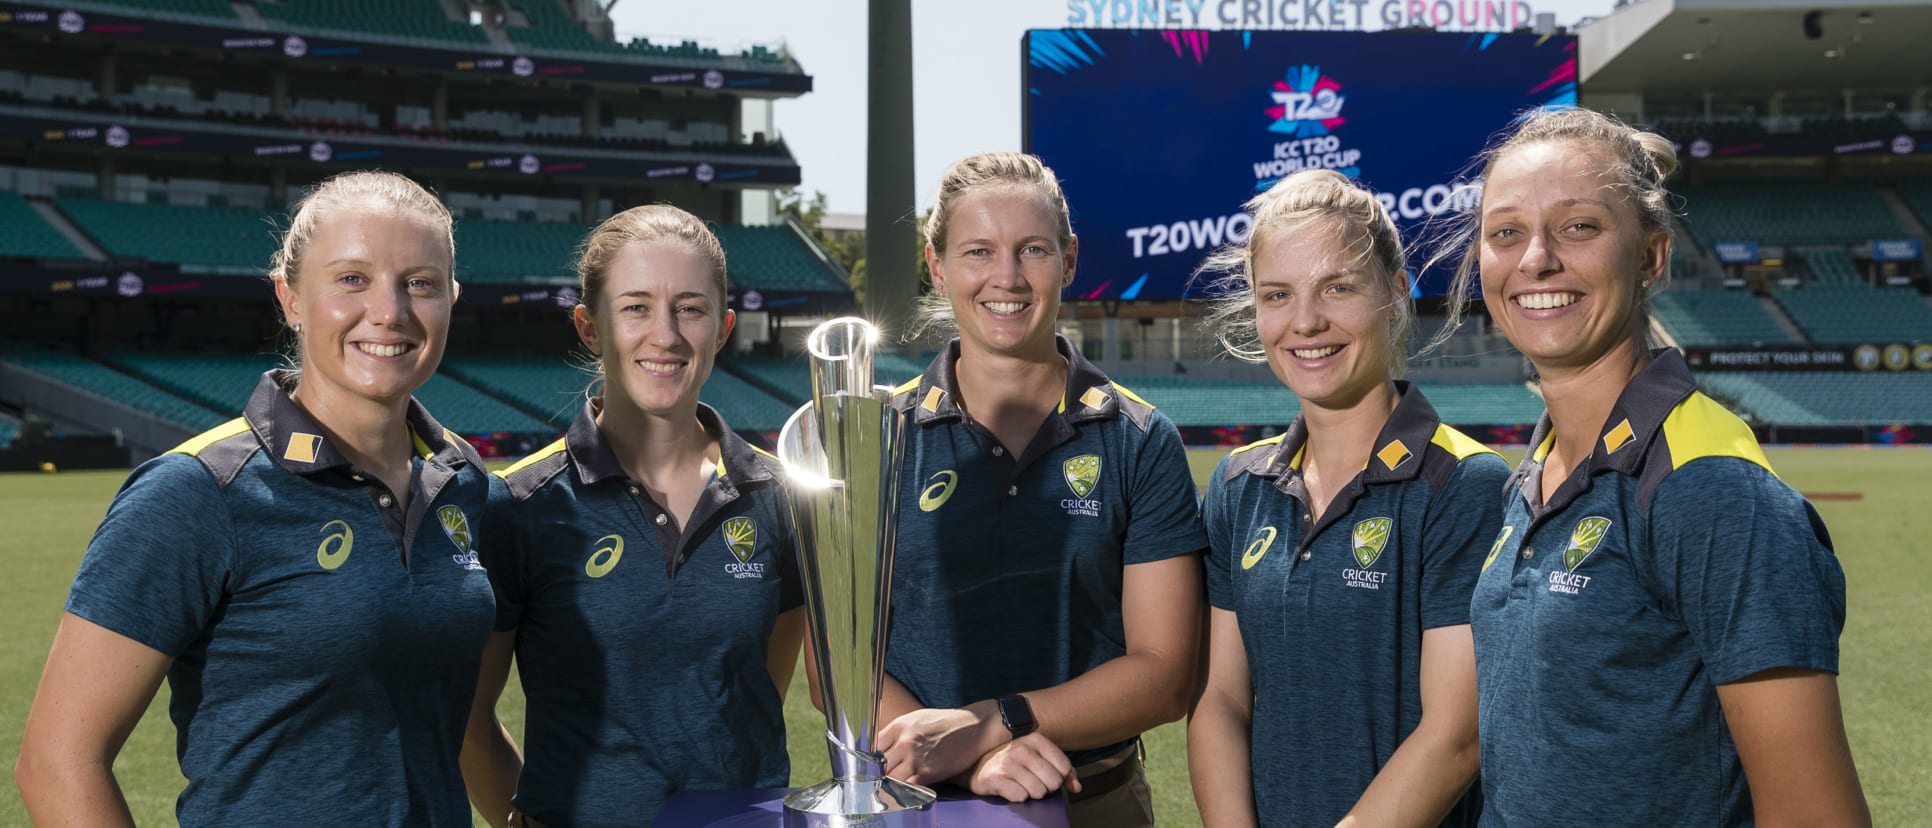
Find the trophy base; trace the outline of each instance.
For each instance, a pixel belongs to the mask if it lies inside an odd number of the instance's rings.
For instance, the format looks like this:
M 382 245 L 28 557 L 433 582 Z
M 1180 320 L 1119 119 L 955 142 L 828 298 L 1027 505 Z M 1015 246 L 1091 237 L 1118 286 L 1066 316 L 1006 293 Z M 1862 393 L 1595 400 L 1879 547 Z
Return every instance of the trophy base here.
M 795 791 L 784 798 L 784 828 L 926 828 L 933 824 L 931 805 L 938 798 L 932 790 L 888 778 L 843 781 L 833 779 Z

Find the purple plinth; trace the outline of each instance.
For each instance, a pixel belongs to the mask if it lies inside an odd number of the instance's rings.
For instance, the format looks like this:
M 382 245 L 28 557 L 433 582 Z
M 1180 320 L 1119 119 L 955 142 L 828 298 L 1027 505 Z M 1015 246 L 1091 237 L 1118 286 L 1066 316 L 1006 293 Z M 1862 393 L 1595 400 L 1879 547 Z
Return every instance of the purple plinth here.
M 777 828 L 783 824 L 783 797 L 793 789 L 735 789 L 705 791 L 689 790 L 673 795 L 653 824 L 657 828 Z M 1063 800 L 1057 796 L 1023 803 L 1008 803 L 1002 800 L 979 798 L 957 789 L 941 788 L 939 799 L 932 807 L 935 825 L 968 828 L 1067 828 L 1068 824 Z

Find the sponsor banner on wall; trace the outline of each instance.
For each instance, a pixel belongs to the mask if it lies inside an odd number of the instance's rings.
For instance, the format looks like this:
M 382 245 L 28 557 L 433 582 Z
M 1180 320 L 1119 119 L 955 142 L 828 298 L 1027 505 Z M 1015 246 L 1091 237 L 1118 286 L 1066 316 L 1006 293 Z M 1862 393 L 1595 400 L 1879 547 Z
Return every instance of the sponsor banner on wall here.
M 1252 224 L 1241 205 L 1283 177 L 1308 169 L 1330 169 L 1366 184 L 1408 234 L 1420 232 L 1426 221 L 1472 205 L 1479 193 L 1463 184 L 1470 162 L 1493 134 L 1530 106 L 1576 104 L 1576 38 L 1569 36 L 1432 32 L 1029 30 L 1023 42 L 1023 143 L 1061 178 L 1081 243 L 1078 271 L 1068 296 L 1084 300 L 1174 299 L 1192 295 L 1190 280 L 1204 256 L 1227 244 L 1245 242 Z M 1445 293 L 1448 274 L 1429 271 L 1420 278 L 1419 296 Z
M 1759 244 L 1755 241 L 1720 241 L 1713 244 L 1713 248 L 1720 262 L 1728 264 L 1758 264 L 1761 260 Z
M 1698 348 L 1685 349 L 1686 360 L 1693 368 L 1710 371 L 1904 371 L 1909 370 L 1932 371 L 1932 343 L 1910 343 L 1863 344 L 1854 346 L 1781 346 Z
M 1802 135 L 1765 135 L 1743 140 L 1722 140 L 1699 136 L 1670 136 L 1680 155 L 1692 159 L 1739 157 L 1880 156 L 1899 156 L 1932 153 L 1932 131 L 1884 132 L 1882 127 L 1876 127 L 1871 134 L 1851 139 Z
M 406 167 L 424 172 L 492 172 L 570 180 L 618 181 L 679 180 L 702 184 L 723 183 L 794 185 L 800 182 L 800 169 L 794 160 L 775 156 L 771 159 L 655 160 L 617 151 L 544 150 L 540 153 L 478 150 L 440 142 L 419 142 L 406 139 L 300 133 L 294 130 L 91 113 L 63 113 L 48 109 L 0 107 L 0 137 L 51 147 L 76 147 L 98 152 L 149 152 L 202 156 L 230 156 L 342 167 Z M 669 151 L 649 151 L 660 158 L 676 155 Z
M 1905 239 L 1876 239 L 1871 241 L 1871 258 L 1876 261 L 1917 261 L 1923 257 L 1923 243 L 1917 239 L 1907 238 Z
M 0 28 L 70 37 L 85 43 L 146 42 L 173 47 L 197 48 L 237 57 L 405 68 L 526 78 L 564 77 L 574 82 L 606 82 L 615 84 L 728 90 L 739 94 L 796 95 L 812 90 L 812 77 L 800 73 L 729 68 L 697 68 L 665 62 L 600 60 L 592 54 L 565 58 L 493 52 L 483 42 L 468 50 L 456 43 L 434 47 L 409 46 L 320 35 L 255 30 L 76 10 L 56 5 L 0 2 Z

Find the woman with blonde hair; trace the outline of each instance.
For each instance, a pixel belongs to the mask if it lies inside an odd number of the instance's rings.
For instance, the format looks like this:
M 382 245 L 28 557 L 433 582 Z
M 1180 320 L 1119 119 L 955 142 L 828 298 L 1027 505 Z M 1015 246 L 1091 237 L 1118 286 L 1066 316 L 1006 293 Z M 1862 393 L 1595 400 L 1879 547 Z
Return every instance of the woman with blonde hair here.
M 1394 223 L 1372 194 L 1333 170 L 1309 170 L 1288 176 L 1248 203 L 1254 226 L 1248 239 L 1216 254 L 1202 271 L 1219 274 L 1219 300 L 1208 320 L 1232 356 L 1265 363 L 1299 401 L 1301 411 L 1285 433 L 1235 450 L 1216 467 L 1202 508 L 1211 544 L 1206 561 L 1210 611 L 1207 674 L 1189 725 L 1190 770 L 1203 820 L 1208 826 L 1474 824 L 1477 796 L 1466 793 L 1477 773 L 1475 671 L 1467 608 L 1481 556 L 1501 517 L 1497 494 L 1509 471 L 1500 457 L 1442 421 L 1418 388 L 1402 380 L 1412 309 L 1403 249 Z
M 1019 801 L 1066 791 L 1073 826 L 1151 825 L 1154 813 L 1137 742 L 1141 731 L 1181 717 L 1192 691 L 1201 605 L 1198 554 L 1206 545 L 1178 429 L 1162 413 L 1100 371 L 1055 331 L 1061 292 L 1072 280 L 1079 250 L 1065 199 L 1051 171 L 1029 154 L 991 153 L 967 157 L 948 170 L 925 230 L 933 290 L 926 306 L 958 332 L 922 376 L 900 387 L 893 403 L 908 415 L 884 694 L 881 737 L 889 775 L 926 785 L 950 780 L 979 794 Z
M 1485 824 L 1746 825 L 1753 824 L 1858 825 L 1870 821 L 1844 731 L 1835 677 L 1846 585 L 1825 528 L 1811 504 L 1773 473 L 1748 426 L 1698 389 L 1679 352 L 1646 348 L 1650 296 L 1667 279 L 1674 217 L 1665 181 L 1677 165 L 1670 141 L 1587 110 L 1540 110 L 1525 116 L 1484 159 L 1482 196 L 1460 253 L 1456 297 L 1477 280 L 1493 324 L 1534 367 L 1547 409 L 1506 492 L 1503 525 L 1484 562 L 1471 609 L 1478 668 Z
M 751 446 L 698 397 L 736 320 L 726 303 L 725 254 L 716 237 L 699 218 L 667 204 L 629 208 L 601 223 L 585 240 L 578 265 L 582 300 L 572 318 L 601 384 L 562 439 L 505 469 L 492 496 L 492 518 L 504 539 L 486 559 L 500 601 L 464 748 L 464 775 L 477 808 L 492 825 L 629 826 L 650 824 L 671 794 L 684 789 L 779 788 L 790 783 L 782 700 L 798 658 L 804 623 L 789 515 L 777 459 Z M 522 754 L 494 715 L 514 655 L 527 706 Z
M 439 367 L 456 293 L 450 214 L 435 197 L 405 177 L 363 171 L 329 178 L 299 202 L 270 269 L 278 302 L 295 339 L 299 369 L 264 373 L 242 415 L 135 469 L 116 496 L 81 563 L 29 718 L 15 775 L 32 820 L 41 825 L 132 825 L 112 762 L 165 676 L 182 774 L 188 780 L 175 812 L 184 826 L 354 823 L 384 826 L 468 826 L 457 755 L 493 608 L 490 586 L 477 557 L 497 540 L 480 529 L 489 486 L 481 461 L 465 440 L 445 430 L 411 396 Z

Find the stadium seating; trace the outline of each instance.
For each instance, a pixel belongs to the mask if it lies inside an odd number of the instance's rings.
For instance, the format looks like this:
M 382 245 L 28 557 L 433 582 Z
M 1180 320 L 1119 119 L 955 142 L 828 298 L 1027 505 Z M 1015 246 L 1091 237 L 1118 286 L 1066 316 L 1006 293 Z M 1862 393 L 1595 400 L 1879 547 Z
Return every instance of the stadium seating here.
M 81 253 L 64 237 L 42 219 L 22 196 L 11 192 L 0 192 L 0 257 L 47 258 L 81 258 Z
M 254 5 L 265 19 L 292 27 L 308 29 L 371 33 L 391 37 L 429 47 L 447 47 L 452 44 L 472 46 L 489 44 L 488 36 L 479 27 L 449 19 L 444 13 L 440 4 L 432 2 L 393 2 L 389 0 L 262 0 Z
M 1657 317 L 1682 347 L 1755 344 L 1796 344 L 1768 313 L 1755 295 L 1743 290 L 1723 289 L 1702 290 L 1673 288 L 1655 295 L 1653 307 Z
M 21 424 L 9 417 L 0 416 L 0 449 L 4 449 L 11 445 L 19 433 Z
M 565 358 L 493 358 L 461 358 L 451 362 L 450 372 L 530 410 L 551 415 L 550 428 L 561 431 L 578 415 L 588 377 Z M 732 428 L 755 431 L 777 431 L 795 408 L 795 404 L 774 397 L 728 371 L 715 368 L 699 396 L 702 401 L 716 408 Z
M 95 5 L 109 7 L 119 7 L 136 16 L 168 17 L 189 16 L 224 19 L 228 25 L 235 25 L 237 16 L 230 0 L 90 0 Z
M 806 355 L 801 353 L 788 357 L 736 358 L 720 363 L 720 367 L 780 393 L 781 399 L 795 405 L 808 401 L 811 394 L 809 367 Z M 921 375 L 929 365 L 933 355 L 928 354 L 917 358 L 902 357 L 894 353 L 879 353 L 874 356 L 873 372 L 875 384 L 894 387 Z
M 545 281 L 574 278 L 575 249 L 590 229 L 587 225 L 568 223 L 507 222 L 477 220 L 458 220 L 455 227 L 458 275 L 460 279 L 482 282 L 520 282 L 531 276 Z
M 1865 284 L 1866 280 L 1860 273 L 1856 265 L 1848 254 L 1841 248 L 1801 248 L 1796 251 L 1798 256 L 1808 265 L 1820 284 Z
M 271 254 L 277 249 L 274 233 L 280 225 L 279 213 L 243 208 L 194 207 L 61 197 L 56 204 L 89 237 L 107 251 L 118 256 L 129 256 L 235 274 L 256 274 L 266 271 Z
M 1455 425 L 1490 425 L 1535 424 L 1546 409 L 1542 398 L 1523 383 L 1446 383 L 1427 382 L 1418 383 L 1443 421 Z
M 1765 244 L 1813 245 L 1845 245 L 1861 243 L 1873 238 L 1889 238 L 1907 235 L 1905 230 L 1872 185 L 1834 184 L 1812 181 L 1780 180 L 1776 181 L 1737 181 L 1712 183 L 1682 188 L 1687 224 L 1698 241 L 1706 247 L 1718 241 L 1750 240 Z
M 85 357 L 58 351 L 22 349 L 0 353 L 0 360 L 60 382 L 96 396 L 196 430 L 205 429 L 231 418 L 234 414 L 219 412 Z
M 625 48 L 621 45 L 597 39 L 569 16 L 557 0 L 517 0 L 512 6 L 523 13 L 528 27 L 510 26 L 506 31 L 513 42 L 537 48 L 587 52 L 624 52 Z
M 1851 426 L 1898 423 L 1920 425 L 1932 424 L 1932 372 L 1868 373 L 1799 372 L 1733 372 L 1705 371 L 1698 374 L 1699 383 L 1713 396 L 1732 404 L 1741 415 L 1756 422 L 1783 425 L 1832 425 Z
M 830 292 L 846 292 L 849 288 L 837 267 L 819 256 L 799 234 L 787 225 L 765 226 L 713 225 L 726 251 L 728 267 L 734 287 L 767 290 Z
M 526 410 L 547 415 L 549 426 L 560 431 L 567 427 L 581 406 L 588 375 L 577 369 L 569 359 L 561 356 L 554 359 L 542 359 L 507 357 L 468 357 L 448 360 L 444 369 L 479 387 L 486 387 L 499 396 L 516 403 Z
M 220 412 L 228 412 L 232 417 L 242 411 L 262 372 L 284 363 L 280 357 L 268 354 L 240 355 L 201 353 L 167 353 L 124 352 L 108 355 L 107 361 L 142 379 Z
M 1932 226 L 1932 180 L 1916 180 L 1897 184 L 1896 188 L 1901 196 L 1917 215 L 1921 223 Z
M 1932 308 L 1927 305 L 1925 297 L 1910 288 L 1876 288 L 1858 283 L 1844 284 L 1812 284 L 1793 290 L 1777 291 L 1774 296 L 1813 341 L 1819 344 L 1849 344 L 1932 341 Z

